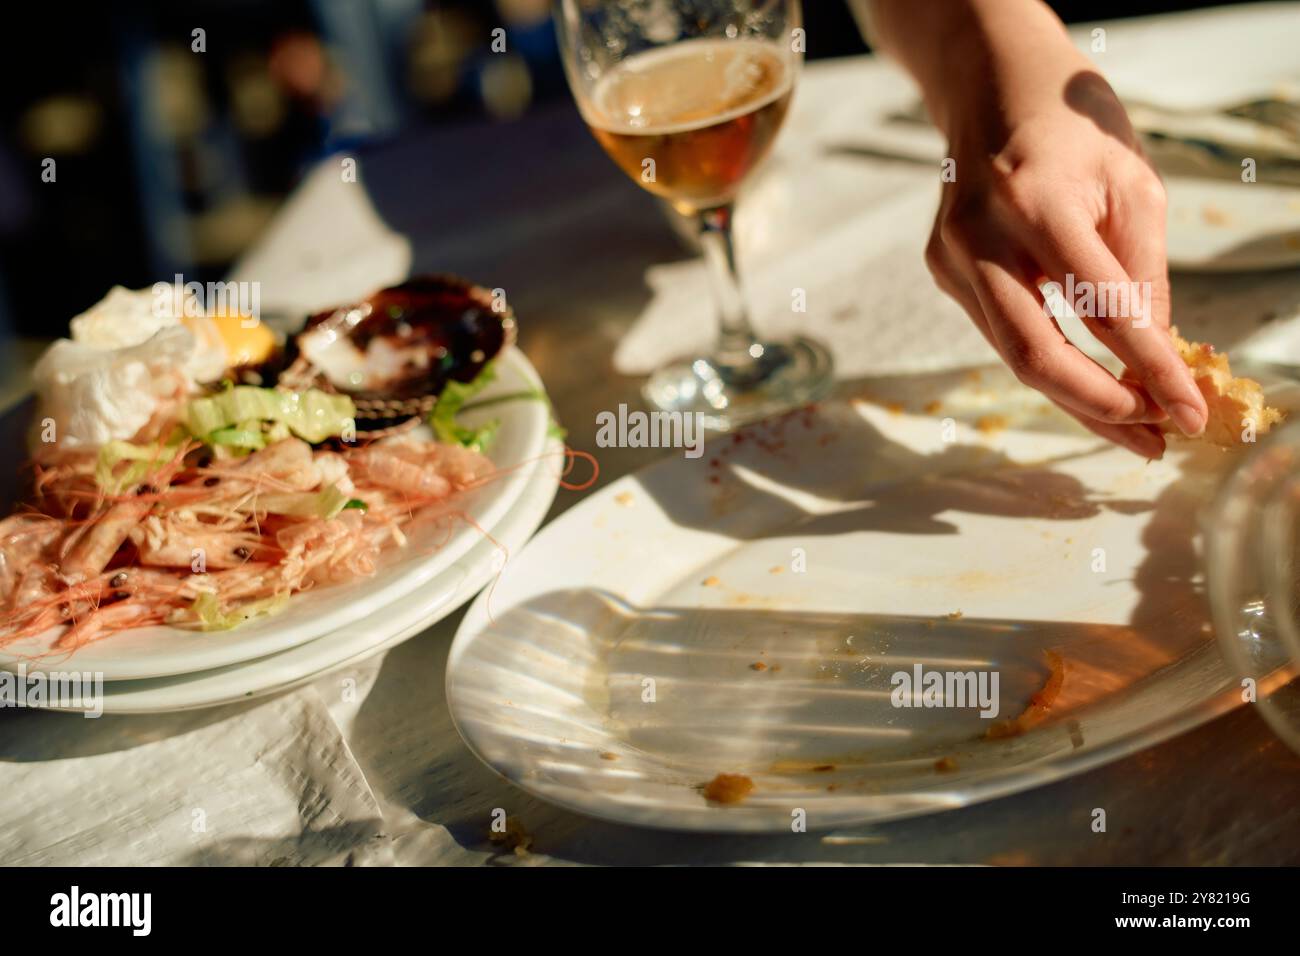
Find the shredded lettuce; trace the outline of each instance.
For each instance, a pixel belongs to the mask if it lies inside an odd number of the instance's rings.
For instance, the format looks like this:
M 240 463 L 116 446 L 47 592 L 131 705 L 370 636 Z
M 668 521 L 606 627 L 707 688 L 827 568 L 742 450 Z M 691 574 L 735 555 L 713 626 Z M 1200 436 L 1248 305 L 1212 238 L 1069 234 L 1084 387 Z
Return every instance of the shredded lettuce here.
M 260 494 L 241 507 L 240 511 L 252 511 L 298 517 L 315 517 L 330 520 L 350 505 L 352 499 L 334 483 L 316 492 Z
M 202 630 L 209 631 L 232 629 L 256 617 L 278 613 L 287 604 L 289 595 L 285 593 L 277 594 L 267 598 L 238 605 L 228 612 L 222 612 L 219 600 L 215 594 L 204 592 L 195 599 L 191 606 L 191 610 L 197 618 Z
M 240 425 L 217 429 L 206 436 L 204 440 L 207 444 L 225 446 L 238 449 L 257 450 L 264 448 L 267 443 L 267 437 L 262 430 L 259 423 L 254 422 Z
M 484 450 L 491 441 L 499 427 L 499 421 L 491 421 L 477 428 L 472 428 L 458 424 L 455 418 L 468 401 L 488 386 L 496 377 L 494 365 L 489 361 L 476 377 L 467 383 L 449 381 L 438 398 L 428 421 L 439 441 L 457 444 L 479 451 Z
M 453 416 L 461 412 L 476 410 L 512 401 L 538 401 L 546 403 L 550 412 L 547 433 L 548 437 L 563 440 L 567 437 L 567 432 L 557 421 L 547 395 L 539 388 L 533 388 L 501 394 L 474 402 L 468 401 L 488 383 L 479 384 L 477 378 L 467 386 L 454 383 L 463 389 L 472 389 L 467 394 L 460 396 L 458 402 L 454 401 L 454 411 L 444 413 Z M 479 451 L 486 445 L 499 426 L 499 421 L 492 421 L 480 429 L 473 431 L 466 429 L 460 430 L 474 438 L 479 438 Z M 448 430 L 449 437 L 445 438 L 439 433 L 440 439 L 453 441 L 457 440 L 455 433 Z
M 247 432 L 246 423 L 269 422 L 273 433 L 280 425 L 309 443 L 316 444 L 330 437 L 341 435 L 355 420 L 355 407 L 349 396 L 329 394 L 314 388 L 300 393 L 250 386 L 235 386 L 215 395 L 193 399 L 186 406 L 185 421 L 190 432 L 204 441 L 209 441 L 214 434 L 230 436 L 229 428 Z
M 167 441 L 139 445 L 123 440 L 110 441 L 99 449 L 95 472 L 95 482 L 104 493 L 116 495 L 137 484 L 160 465 L 171 460 L 178 452 L 185 439 L 184 433 L 178 430 Z M 132 463 L 120 471 L 116 471 L 117 466 L 126 460 Z

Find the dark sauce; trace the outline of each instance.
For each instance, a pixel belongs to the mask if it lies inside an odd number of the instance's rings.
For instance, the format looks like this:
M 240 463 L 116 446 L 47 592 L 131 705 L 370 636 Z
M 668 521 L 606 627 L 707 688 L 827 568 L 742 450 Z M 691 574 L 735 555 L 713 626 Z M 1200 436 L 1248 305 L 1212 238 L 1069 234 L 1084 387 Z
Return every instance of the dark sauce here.
M 302 331 L 307 331 L 332 320 L 363 354 L 376 339 L 390 339 L 393 347 L 420 354 L 420 360 L 410 362 L 380 386 L 358 391 L 333 383 L 338 390 L 359 399 L 396 400 L 440 394 L 450 381 L 466 383 L 474 379 L 511 339 L 514 320 L 507 311 L 494 311 L 490 293 L 452 277 L 424 276 L 378 292 L 350 308 L 362 315 L 349 329 L 347 322 L 339 322 L 340 308 L 310 316 Z

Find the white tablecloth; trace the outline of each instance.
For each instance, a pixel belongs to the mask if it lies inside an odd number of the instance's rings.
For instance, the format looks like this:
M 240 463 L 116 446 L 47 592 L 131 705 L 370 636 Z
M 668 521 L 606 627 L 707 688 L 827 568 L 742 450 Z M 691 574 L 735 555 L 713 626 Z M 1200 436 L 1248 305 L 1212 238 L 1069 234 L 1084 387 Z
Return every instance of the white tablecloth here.
M 106 717 L 96 720 L 34 712 L 0 712 L 0 862 L 64 864 L 247 863 L 259 864 L 678 861 L 852 861 L 875 837 L 831 841 L 814 837 L 755 840 L 652 834 L 594 823 L 544 805 L 499 780 L 469 754 L 452 727 L 441 690 L 451 622 L 347 672 L 268 700 L 164 717 Z M 986 346 L 956 309 L 933 289 L 919 255 L 937 193 L 937 169 L 866 155 L 878 117 L 915 99 L 909 81 L 887 63 L 863 57 L 808 66 L 777 155 L 755 187 L 739 226 L 752 297 L 756 302 L 788 302 L 793 286 L 807 290 L 808 315 L 760 307 L 756 318 L 774 331 L 791 322 L 836 344 L 840 372 L 852 376 L 978 361 Z M 1295 67 L 1300 17 L 1289 3 L 1106 24 L 1109 51 L 1094 58 L 1126 94 L 1191 103 L 1257 85 L 1263 73 Z M 238 273 L 262 278 L 264 308 L 323 306 L 403 276 L 410 262 L 409 243 L 389 231 L 366 205 L 365 194 L 329 164 L 308 179 Z M 1174 314 L 1189 333 L 1228 345 L 1257 337 L 1262 317 L 1300 315 L 1300 278 L 1295 270 L 1263 276 L 1178 279 Z M 643 371 L 658 361 L 660 342 L 679 350 L 697 332 L 704 291 L 696 263 L 653 267 L 646 277 L 653 297 L 614 357 L 620 371 Z M 539 834 L 533 855 L 499 854 L 486 840 L 491 813 L 500 806 Z

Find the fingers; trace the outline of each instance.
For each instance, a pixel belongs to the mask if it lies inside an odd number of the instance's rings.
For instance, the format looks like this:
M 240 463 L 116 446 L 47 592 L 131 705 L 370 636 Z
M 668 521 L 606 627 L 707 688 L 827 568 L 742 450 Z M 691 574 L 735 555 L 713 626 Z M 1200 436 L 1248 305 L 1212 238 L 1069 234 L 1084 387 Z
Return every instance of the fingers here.
M 1056 282 L 1092 293 L 1091 311 L 1077 293 L 1072 304 L 1090 330 L 1137 376 L 1146 390 L 1184 433 L 1191 437 L 1203 432 L 1207 415 L 1205 401 L 1167 333 L 1168 317 L 1168 287 L 1153 280 L 1135 283 L 1085 216 L 1055 219 L 1042 227 L 1039 246 L 1045 272 Z M 1157 255 L 1137 246 L 1137 240 L 1129 238 L 1131 260 L 1146 262 L 1146 268 L 1156 268 Z M 1135 220 L 1130 228 L 1153 227 L 1149 217 Z M 1161 245 L 1162 231 L 1149 241 Z
M 951 255 L 935 235 L 926 250 L 926 259 L 937 285 L 961 305 L 975 324 L 1001 355 L 1002 351 L 990 328 L 978 296 L 961 275 Z M 1160 459 L 1165 449 L 1165 441 L 1159 431 L 1144 424 L 1122 424 L 1097 421 L 1063 403 L 1052 401 L 1092 432 L 1147 459 Z M 1159 419 L 1165 417 L 1156 406 L 1154 410 Z M 1130 381 L 1130 386 L 1140 391 L 1140 386 Z
M 925 252 L 926 263 L 938 287 L 957 302 L 966 312 L 973 323 L 989 343 L 991 347 L 1001 355 L 998 344 L 991 331 L 978 300 L 968 282 L 962 277 L 954 259 L 940 238 L 937 228 L 932 234 Z
M 1100 437 L 1119 445 L 1146 459 L 1160 459 L 1165 451 L 1166 443 L 1163 435 L 1153 426 L 1145 424 L 1134 424 L 1124 425 L 1100 422 L 1088 418 L 1060 403 L 1056 403 L 1061 409 L 1081 423 L 1087 429 Z
M 1153 324 L 1167 330 L 1170 325 L 1171 300 L 1168 273 L 1166 237 L 1166 217 L 1167 201 L 1163 185 L 1153 171 L 1144 164 L 1142 178 L 1131 182 L 1126 188 L 1115 190 L 1110 212 L 1098 230 L 1108 248 L 1134 281 L 1151 283 L 1151 299 L 1147 316 Z
M 1000 263 L 968 256 L 963 272 L 976 296 L 999 352 L 1021 382 L 1042 392 L 1050 398 L 1100 422 L 1129 423 L 1149 420 L 1155 412 L 1142 390 L 1119 380 L 1069 342 L 1039 302 L 1037 291 L 1031 292 L 1024 282 Z

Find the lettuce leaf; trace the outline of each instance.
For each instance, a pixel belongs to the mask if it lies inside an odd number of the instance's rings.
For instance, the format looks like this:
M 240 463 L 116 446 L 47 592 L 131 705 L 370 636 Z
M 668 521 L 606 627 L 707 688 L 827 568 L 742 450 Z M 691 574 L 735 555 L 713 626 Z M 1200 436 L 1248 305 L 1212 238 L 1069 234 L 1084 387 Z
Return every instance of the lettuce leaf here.
M 295 435 L 312 444 L 340 435 L 355 422 L 355 405 L 348 396 L 329 394 L 314 388 L 300 393 L 250 386 L 236 386 L 215 395 L 192 399 L 186 406 L 185 423 L 191 433 L 207 442 L 214 434 L 230 436 L 226 429 L 237 428 L 247 430 L 244 423 L 265 422 L 284 426 Z
M 209 592 L 204 592 L 195 599 L 190 609 L 198 620 L 201 629 L 205 631 L 228 630 L 238 626 L 256 617 L 274 614 L 282 610 L 288 601 L 289 595 L 285 593 L 273 595 L 267 598 L 238 605 L 227 612 L 222 610 L 218 596 Z
M 217 429 L 206 436 L 203 441 L 211 445 L 220 445 L 238 449 L 259 450 L 265 447 L 267 443 L 266 436 L 257 422 Z
M 440 442 L 459 444 L 477 451 L 483 451 L 491 441 L 499 427 L 499 421 L 491 421 L 477 428 L 472 428 L 458 424 L 455 418 L 468 401 L 485 389 L 496 377 L 494 363 L 488 362 L 474 379 L 467 383 L 452 381 L 447 384 L 438 399 L 429 417 L 429 423 Z
M 177 429 L 166 441 L 146 444 L 136 444 L 123 440 L 110 441 L 99 449 L 94 476 L 96 484 L 105 494 L 116 495 L 139 483 L 160 466 L 175 457 L 187 438 L 182 431 Z M 132 462 L 129 466 L 119 471 L 116 467 L 124 461 Z
M 547 437 L 563 440 L 567 437 L 567 431 L 559 424 L 554 415 L 554 411 L 545 392 L 539 388 L 531 388 L 497 395 L 478 401 L 467 401 L 481 389 L 480 385 L 456 402 L 456 413 L 484 408 L 512 401 L 539 401 L 546 404 L 550 413 L 547 430 Z M 489 439 L 499 426 L 499 422 L 494 420 L 476 431 L 480 433 L 486 433 Z M 454 433 L 449 431 L 450 438 L 443 440 L 455 440 Z M 469 386 L 475 386 L 479 379 L 475 379 Z M 462 429 L 465 433 L 472 434 L 469 429 Z M 487 441 L 480 443 L 485 446 Z

